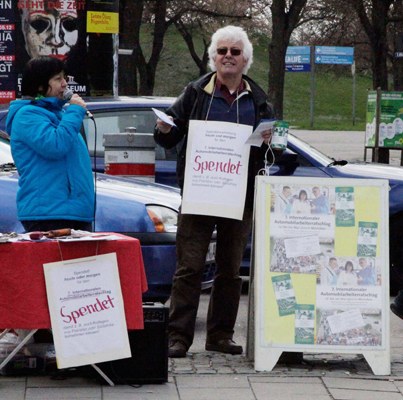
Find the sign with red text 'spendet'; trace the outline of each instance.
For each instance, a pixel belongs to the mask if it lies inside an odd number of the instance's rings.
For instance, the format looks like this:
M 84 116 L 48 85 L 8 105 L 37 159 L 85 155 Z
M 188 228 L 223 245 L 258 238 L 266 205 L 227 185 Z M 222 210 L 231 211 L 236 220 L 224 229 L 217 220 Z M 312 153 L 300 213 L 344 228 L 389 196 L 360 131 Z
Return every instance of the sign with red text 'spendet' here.
M 251 146 L 244 144 L 252 133 L 253 126 L 219 121 L 206 121 L 190 120 L 186 159 L 185 178 L 181 213 L 186 214 L 217 216 L 242 220 L 243 215 L 247 184 L 249 151 Z
M 49 309 L 56 353 L 57 368 L 67 368 L 130 357 L 131 354 L 124 311 L 124 307 L 120 284 L 116 253 L 102 255 L 44 264 L 44 269 Z

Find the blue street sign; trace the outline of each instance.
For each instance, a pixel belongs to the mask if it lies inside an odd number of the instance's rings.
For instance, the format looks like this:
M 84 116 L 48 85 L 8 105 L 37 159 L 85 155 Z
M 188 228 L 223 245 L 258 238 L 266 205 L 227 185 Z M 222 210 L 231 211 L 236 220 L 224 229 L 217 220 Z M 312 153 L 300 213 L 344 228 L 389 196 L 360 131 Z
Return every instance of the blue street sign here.
M 286 51 L 286 55 L 310 55 L 310 46 L 288 46 Z
M 309 64 L 286 64 L 286 69 L 285 67 L 286 72 L 307 72 L 311 71 L 311 65 Z
M 315 46 L 315 55 L 332 55 L 349 56 L 353 56 L 354 52 L 354 48 L 353 47 L 349 47 L 329 46 Z
M 353 64 L 354 60 L 354 48 L 352 47 L 325 46 L 315 46 L 315 64 L 340 64 L 349 65 Z
M 288 46 L 286 51 L 285 62 L 286 63 L 285 70 L 288 72 L 306 72 L 311 70 L 310 65 L 310 46 Z
M 310 62 L 310 55 L 290 55 L 286 54 L 285 59 L 285 63 L 288 64 L 309 64 Z

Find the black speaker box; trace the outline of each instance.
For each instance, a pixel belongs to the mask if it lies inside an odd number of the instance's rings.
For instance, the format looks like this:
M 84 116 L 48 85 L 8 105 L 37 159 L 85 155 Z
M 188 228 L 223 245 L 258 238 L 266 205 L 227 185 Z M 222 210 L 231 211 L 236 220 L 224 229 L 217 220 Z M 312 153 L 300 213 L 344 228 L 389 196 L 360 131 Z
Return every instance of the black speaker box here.
M 160 383 L 167 382 L 168 376 L 168 339 L 167 334 L 168 308 L 160 303 L 143 303 L 144 325 L 144 330 L 132 330 L 128 331 L 132 356 L 133 357 L 96 364 L 107 376 L 115 384 L 137 384 Z M 102 379 L 103 383 L 107 383 L 101 377 L 98 373 L 97 376 Z

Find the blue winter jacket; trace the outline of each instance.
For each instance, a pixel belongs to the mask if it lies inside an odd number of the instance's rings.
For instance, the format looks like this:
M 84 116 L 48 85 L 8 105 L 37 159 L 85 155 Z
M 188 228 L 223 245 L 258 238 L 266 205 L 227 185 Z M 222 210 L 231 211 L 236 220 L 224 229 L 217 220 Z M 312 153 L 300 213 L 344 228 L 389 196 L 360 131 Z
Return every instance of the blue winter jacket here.
M 34 100 L 16 100 L 10 103 L 9 111 L 6 122 L 6 129 L 11 137 L 11 149 L 14 160 L 19 173 L 19 187 L 17 195 L 18 220 L 37 220 L 62 219 L 91 222 L 94 216 L 94 185 L 89 154 L 85 143 L 80 133 L 81 126 L 85 112 L 85 108 L 73 104 L 63 109 L 65 102 L 53 96 Z

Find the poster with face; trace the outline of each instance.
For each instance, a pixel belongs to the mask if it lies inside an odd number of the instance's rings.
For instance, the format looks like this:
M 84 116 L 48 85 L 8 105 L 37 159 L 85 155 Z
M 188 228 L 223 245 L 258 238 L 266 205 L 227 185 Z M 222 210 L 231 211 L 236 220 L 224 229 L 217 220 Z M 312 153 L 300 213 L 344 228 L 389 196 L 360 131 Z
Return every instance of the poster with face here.
M 25 42 L 25 48 L 28 54 L 31 58 L 43 55 L 57 57 L 64 61 L 72 49 L 78 43 L 78 14 L 74 2 L 67 0 L 57 1 L 57 8 L 54 1 L 31 2 L 21 9 L 21 17 L 22 31 Z
M 39 1 L 25 0 L 2 0 L 0 4 L 0 103 L 6 103 L 21 96 L 20 88 L 21 78 L 24 67 L 28 60 L 34 57 L 43 56 L 57 57 L 66 63 L 66 72 L 69 88 L 82 96 L 117 95 L 117 65 L 114 61 L 117 57 L 118 27 L 116 23 L 118 19 L 118 0 L 43 0 Z M 99 30 L 95 29 L 89 16 L 95 20 L 105 20 L 107 24 L 99 24 Z

